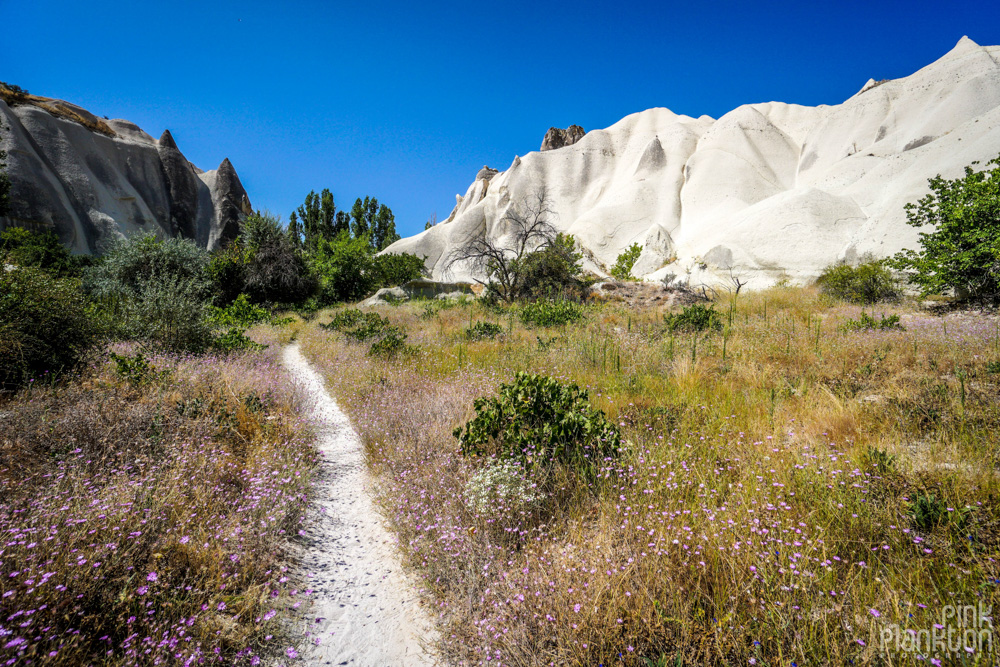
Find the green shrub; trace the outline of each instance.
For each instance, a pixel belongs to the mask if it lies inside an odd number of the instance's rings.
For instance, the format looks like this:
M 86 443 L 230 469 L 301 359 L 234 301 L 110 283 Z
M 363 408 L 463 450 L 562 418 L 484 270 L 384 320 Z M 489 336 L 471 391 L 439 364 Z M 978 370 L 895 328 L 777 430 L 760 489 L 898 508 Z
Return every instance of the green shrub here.
M 0 259 L 4 263 L 8 263 L 23 267 L 33 267 L 41 269 L 57 277 L 79 276 L 81 269 L 92 261 L 89 256 L 72 256 L 59 240 L 57 235 L 52 231 L 34 232 L 18 227 L 13 227 L 0 232 Z
M 22 268 L 7 270 L 0 269 L 0 387 L 12 389 L 46 373 L 54 374 L 74 367 L 93 341 L 95 330 L 77 281 L 53 278 L 38 269 Z
M 523 324 L 530 326 L 546 327 L 561 326 L 581 320 L 584 316 L 584 308 L 580 303 L 564 300 L 541 300 L 525 304 L 519 308 L 519 316 Z
M 620 280 L 636 280 L 632 274 L 632 270 L 642 251 L 642 247 L 637 243 L 633 243 L 617 257 L 616 262 L 610 272 L 612 276 Z
M 888 453 L 884 450 L 869 446 L 865 454 L 865 458 L 869 466 L 874 469 L 880 474 L 884 475 L 889 473 L 894 470 L 897 457 Z
M 587 391 L 572 383 L 563 383 L 551 377 L 518 372 L 511 383 L 500 386 L 497 396 L 475 399 L 476 416 L 462 427 L 454 429 L 454 436 L 459 440 L 463 454 L 469 456 L 496 456 L 502 460 L 517 461 L 528 471 L 536 467 L 547 468 L 557 463 L 564 465 L 592 481 L 596 479 L 606 459 L 618 457 L 621 451 L 621 435 L 603 412 L 590 406 Z
M 322 328 L 333 331 L 338 331 L 347 328 L 353 327 L 361 323 L 365 318 L 365 313 L 358 309 L 350 308 L 338 311 L 329 323 L 318 325 Z
M 386 318 L 374 313 L 369 312 L 363 314 L 362 318 L 351 328 L 344 328 L 343 332 L 346 337 L 357 342 L 365 342 L 380 337 L 393 328 L 390 321 Z
M 228 247 L 213 254 L 208 270 L 213 283 L 218 304 L 226 305 L 244 293 L 252 303 L 270 303 L 299 304 L 314 295 L 318 286 L 318 280 L 307 264 L 302 254 L 273 215 L 257 212 L 243 220 L 240 235 Z
M 188 239 L 161 240 L 151 235 L 140 235 L 125 241 L 115 242 L 99 263 L 85 273 L 85 287 L 96 304 L 96 315 L 106 334 L 112 338 L 143 341 L 175 350 L 198 352 L 204 350 L 212 340 L 208 303 L 211 296 L 211 284 L 207 271 L 210 255 Z
M 858 319 L 849 319 L 842 325 L 843 331 L 860 331 L 883 330 L 881 331 L 896 330 L 901 331 L 905 330 L 900 321 L 900 316 L 895 314 L 888 316 L 883 315 L 878 319 L 862 311 Z
M 245 331 L 238 328 L 231 328 L 223 334 L 215 338 L 212 342 L 212 347 L 226 354 L 237 351 L 257 351 L 265 349 L 267 346 L 255 342 L 245 335 Z
M 576 251 L 576 242 L 573 236 L 560 233 L 549 243 L 540 249 L 525 256 L 517 265 L 519 275 L 515 297 L 520 299 L 559 298 L 580 298 L 586 282 L 582 279 L 581 254 Z
M 358 301 L 374 293 L 378 284 L 378 279 L 371 245 L 366 237 L 352 238 L 348 233 L 342 233 L 332 240 L 320 239 L 311 258 L 312 264 L 320 278 L 320 291 L 319 296 L 321 303 L 328 304 Z
M 898 301 L 900 297 L 899 286 L 889 270 L 880 261 L 867 261 L 855 267 L 843 263 L 830 266 L 825 269 L 816 281 L 824 294 L 853 303 L 868 305 L 885 301 Z
M 158 371 L 141 351 L 133 355 L 119 355 L 115 353 L 110 353 L 110 357 L 115 363 L 115 371 L 118 376 L 131 384 L 138 385 L 164 380 L 170 374 L 170 370 Z
M 988 374 L 1000 374 L 1000 360 L 996 360 L 994 361 L 990 361 L 985 364 L 985 369 Z
M 465 330 L 465 335 L 468 340 L 491 340 L 503 335 L 504 331 L 503 326 L 490 322 L 480 321 Z
M 904 250 L 893 257 L 891 263 L 893 267 L 907 272 L 910 282 L 918 286 L 924 296 L 951 292 L 960 298 L 1000 301 L 1000 269 L 998 241 L 1000 237 L 1000 156 L 987 163 L 988 169 L 976 172 L 969 165 L 963 178 L 948 181 L 939 175 L 929 180 L 931 193 L 914 204 L 906 204 L 907 223 L 915 228 L 930 226 L 932 231 L 919 233 L 920 250 Z
M 425 260 L 413 254 L 406 253 L 398 254 L 384 254 L 375 256 L 373 262 L 373 268 L 376 275 L 376 283 L 378 287 L 392 287 L 401 285 L 409 281 L 422 277 L 425 272 Z
M 721 330 L 723 326 L 722 315 L 714 310 L 714 306 L 705 306 L 701 304 L 693 304 L 683 308 L 680 312 L 664 315 L 664 322 L 671 331 L 692 331 Z
M 410 347 L 405 344 L 407 334 L 399 328 L 394 326 L 390 326 L 380 332 L 380 338 L 370 345 L 368 356 L 387 358 L 394 358 L 400 354 L 408 351 Z
M 264 321 L 271 320 L 271 314 L 267 309 L 250 303 L 245 294 L 240 294 L 231 304 L 223 308 L 211 308 L 211 321 L 222 326 L 247 328 Z

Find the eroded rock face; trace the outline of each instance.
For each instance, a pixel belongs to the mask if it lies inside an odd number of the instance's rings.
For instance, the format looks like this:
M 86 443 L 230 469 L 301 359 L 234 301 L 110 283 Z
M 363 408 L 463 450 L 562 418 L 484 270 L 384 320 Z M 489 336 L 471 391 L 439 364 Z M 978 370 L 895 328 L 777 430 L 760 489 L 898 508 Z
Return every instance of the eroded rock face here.
M 832 262 L 856 260 L 868 253 L 880 258 L 917 245 L 919 230 L 907 224 L 904 206 L 929 193 L 927 179 L 939 174 L 948 179 L 962 176 L 964 167 L 978 160 L 982 165 L 1000 153 L 1000 46 L 981 47 L 965 37 L 947 55 L 905 78 L 869 83 L 842 104 L 812 107 L 774 102 L 741 106 L 719 118 L 690 118 L 659 107 L 630 115 L 607 129 L 592 130 L 566 146 L 561 130 L 550 131 L 542 150 L 515 158 L 508 169 L 486 180 L 476 180 L 446 222 L 390 246 L 385 252 L 407 252 L 426 257 L 433 278 L 449 280 L 483 279 L 470 265 L 450 262 L 456 248 L 480 234 L 503 241 L 509 230 L 503 221 L 509 210 L 532 201 L 543 186 L 552 224 L 560 231 L 573 235 L 581 247 L 586 270 L 605 274 L 623 251 L 635 242 L 644 248 L 632 272 L 653 280 L 727 286 L 734 274 L 755 290 L 782 280 L 808 282 Z
M 557 149 L 577 143 L 586 133 L 584 129 L 580 126 L 573 124 L 566 129 L 562 129 L 553 127 L 549 129 L 543 139 L 541 146 L 540 151 L 545 151 Z
M 7 151 L 7 170 L 12 184 L 10 217 L 0 218 L 0 228 L 12 226 L 55 231 L 63 242 L 76 253 L 98 253 L 108 241 L 141 232 L 189 238 L 210 250 L 237 236 L 241 218 L 250 210 L 248 196 L 228 159 L 216 171 L 201 172 L 182 155 L 169 131 L 165 131 L 158 141 L 129 121 L 100 119 L 73 104 L 32 96 L 32 102 L 10 106 L 0 97 L 0 146 Z

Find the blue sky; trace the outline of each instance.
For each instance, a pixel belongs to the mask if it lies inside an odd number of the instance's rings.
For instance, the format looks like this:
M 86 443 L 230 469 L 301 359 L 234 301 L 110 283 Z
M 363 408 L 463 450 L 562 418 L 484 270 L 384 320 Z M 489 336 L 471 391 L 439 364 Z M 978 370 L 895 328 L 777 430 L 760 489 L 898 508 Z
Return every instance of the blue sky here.
M 443 220 L 483 164 L 504 170 L 516 155 L 536 150 L 549 126 L 607 127 L 629 113 L 660 105 L 693 116 L 719 116 L 741 104 L 777 100 L 809 105 L 839 103 L 856 92 L 866 80 L 903 77 L 943 55 L 965 34 L 981 44 L 1000 44 L 1000 3 L 958 0 L 953 2 L 639 2 L 627 4 L 588 2 L 464 3 L 181 0 L 171 2 L 127 1 L 0 0 L 0 78 L 37 94 L 68 99 L 100 115 L 130 119 L 155 137 L 169 127 L 184 155 L 203 169 L 215 168 L 225 156 L 231 158 L 255 206 L 287 216 L 310 189 L 331 188 L 339 208 L 348 208 L 357 196 L 374 195 L 394 210 L 401 235 L 416 233 L 433 213 Z

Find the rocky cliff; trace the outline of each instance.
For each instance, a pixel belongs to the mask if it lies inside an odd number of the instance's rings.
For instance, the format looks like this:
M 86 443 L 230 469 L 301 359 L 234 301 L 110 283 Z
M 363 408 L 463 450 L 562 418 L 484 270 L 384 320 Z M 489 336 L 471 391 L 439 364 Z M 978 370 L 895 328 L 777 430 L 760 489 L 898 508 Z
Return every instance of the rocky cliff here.
M 10 217 L 0 219 L 0 228 L 13 225 L 39 230 L 53 229 L 67 246 L 77 253 L 96 253 L 104 241 L 144 231 L 193 239 L 200 245 L 212 249 L 237 235 L 240 218 L 250 211 L 250 201 L 228 158 L 216 170 L 204 172 L 190 163 L 182 154 L 168 130 L 157 141 L 129 121 L 100 119 L 82 108 L 63 101 L 15 93 L 0 86 L 0 146 L 7 151 L 7 167 L 12 185 Z
M 915 245 L 918 231 L 906 224 L 904 206 L 928 193 L 927 179 L 938 174 L 951 178 L 960 176 L 965 165 L 1000 155 L 1000 47 L 982 47 L 964 37 L 950 53 L 906 78 L 866 83 L 858 93 L 839 105 L 810 107 L 775 102 L 742 106 L 720 118 L 690 118 L 659 107 L 631 115 L 606 129 L 574 132 L 575 143 L 561 145 L 564 131 L 550 132 L 543 147 L 552 149 L 517 157 L 505 172 L 482 171 L 445 223 L 391 245 L 387 252 L 410 252 L 425 256 L 435 278 L 473 278 L 468 266 L 448 262 L 453 249 L 473 235 L 504 236 L 506 211 L 544 190 L 556 228 L 574 235 L 583 248 L 588 268 L 603 273 L 632 242 L 644 247 L 633 273 L 651 278 L 707 283 L 724 281 L 732 270 L 758 288 L 780 279 L 807 281 L 832 262 L 855 259 L 868 252 L 881 257 Z

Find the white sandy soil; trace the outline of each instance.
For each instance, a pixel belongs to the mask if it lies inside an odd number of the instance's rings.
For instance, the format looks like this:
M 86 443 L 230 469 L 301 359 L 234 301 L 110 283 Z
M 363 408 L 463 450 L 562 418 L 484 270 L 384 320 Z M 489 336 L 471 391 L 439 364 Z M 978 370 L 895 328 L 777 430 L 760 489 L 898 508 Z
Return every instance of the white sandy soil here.
M 298 574 L 312 591 L 313 605 L 307 610 L 301 632 L 305 637 L 297 665 L 416 666 L 438 664 L 429 648 L 436 639 L 430 617 L 420 605 L 415 591 L 404 576 L 393 546 L 394 542 L 373 505 L 368 489 L 371 483 L 365 468 L 362 442 L 345 415 L 326 391 L 322 379 L 301 354 L 297 343 L 286 347 L 282 362 L 302 386 L 316 424 L 322 460 L 318 468 L 314 502 L 306 527 Z

